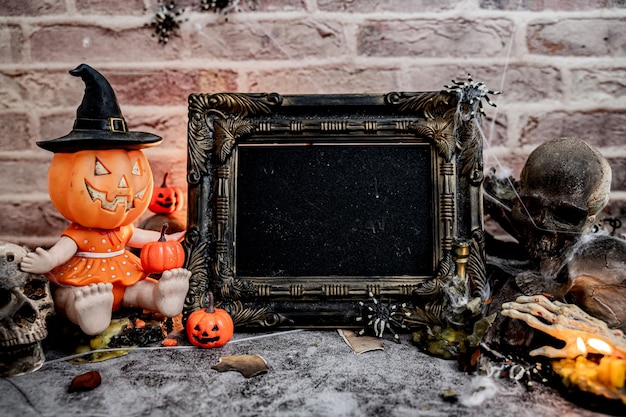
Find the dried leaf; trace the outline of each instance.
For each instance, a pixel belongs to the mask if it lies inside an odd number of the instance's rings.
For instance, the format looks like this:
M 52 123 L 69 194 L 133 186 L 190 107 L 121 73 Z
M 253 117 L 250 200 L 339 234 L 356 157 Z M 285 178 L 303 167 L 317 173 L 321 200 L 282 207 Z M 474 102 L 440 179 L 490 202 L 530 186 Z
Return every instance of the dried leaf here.
M 381 339 L 377 337 L 369 336 L 359 336 L 354 332 L 350 330 L 338 329 L 339 334 L 348 345 L 353 349 L 355 354 L 359 354 L 375 350 L 384 350 Z
M 68 391 L 71 392 L 76 392 L 89 391 L 94 389 L 98 387 L 101 383 L 101 374 L 97 371 L 91 371 L 86 373 L 78 375 L 74 377 L 70 384 Z
M 265 359 L 258 355 L 235 355 L 231 356 L 220 357 L 218 364 L 211 367 L 219 372 L 234 371 L 240 372 L 245 378 L 249 378 L 267 372 L 269 368 Z

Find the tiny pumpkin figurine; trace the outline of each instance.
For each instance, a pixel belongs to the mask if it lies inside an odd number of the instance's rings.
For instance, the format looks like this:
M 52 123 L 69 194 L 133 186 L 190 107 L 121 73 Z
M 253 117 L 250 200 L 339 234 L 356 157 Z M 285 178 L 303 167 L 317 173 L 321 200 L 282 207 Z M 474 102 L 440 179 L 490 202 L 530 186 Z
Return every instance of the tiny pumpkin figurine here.
M 123 307 L 141 308 L 158 312 L 168 318 L 181 313 L 189 285 L 190 272 L 182 268 L 175 268 L 164 272 L 159 281 L 149 278 L 147 272 L 142 269 L 140 259 L 127 250 L 126 246 L 141 248 L 147 243 L 159 239 L 159 233 L 134 227 L 133 222 L 139 218 L 149 205 L 153 189 L 152 171 L 141 149 L 156 145 L 161 141 L 160 137 L 149 133 L 128 131 L 113 90 L 107 80 L 98 72 L 86 64 L 82 64 L 69 73 L 82 79 L 85 84 L 85 92 L 72 131 L 61 138 L 37 142 L 41 148 L 54 152 L 48 175 L 48 187 L 51 200 L 59 212 L 71 222 L 57 243 L 48 250 L 39 248 L 23 257 L 20 267 L 26 272 L 45 274 L 54 286 L 53 298 L 57 309 L 80 327 L 85 334 L 94 335 L 103 332 L 109 325 L 113 311 Z M 168 240 L 178 240 L 183 233 L 167 236 Z
M 165 232 L 169 226 L 166 222 L 162 227 L 160 232 L 161 234 L 158 241 L 146 243 L 142 248 L 140 256 L 142 267 L 147 273 L 154 274 L 160 274 L 167 270 L 183 267 L 185 257 L 184 250 L 181 244 L 174 240 L 166 241 Z
M 169 172 L 165 172 L 162 184 L 160 187 L 155 187 L 149 207 L 149 210 L 157 214 L 171 214 L 179 211 L 183 207 L 184 201 L 184 194 L 181 188 L 167 185 L 167 180 L 170 174 Z
M 186 325 L 186 330 L 189 341 L 194 345 L 204 348 L 210 348 L 221 347 L 231 340 L 234 332 L 234 324 L 232 318 L 226 310 L 214 307 L 214 298 L 212 292 L 209 291 L 207 295 L 208 300 L 208 304 L 206 308 L 201 308 L 195 311 L 188 317 Z

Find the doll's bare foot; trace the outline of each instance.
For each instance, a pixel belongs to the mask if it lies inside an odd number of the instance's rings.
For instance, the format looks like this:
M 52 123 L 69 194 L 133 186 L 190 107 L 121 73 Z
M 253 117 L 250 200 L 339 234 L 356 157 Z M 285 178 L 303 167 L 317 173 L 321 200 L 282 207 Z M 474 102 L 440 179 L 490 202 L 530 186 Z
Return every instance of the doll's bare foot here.
M 69 318 L 79 325 L 82 331 L 89 335 L 96 335 L 101 333 L 106 330 L 110 323 L 114 297 L 112 291 L 113 287 L 111 283 L 98 283 L 74 289 L 74 299 L 73 306 L 68 306 L 67 312 Z
M 154 291 L 154 302 L 156 311 L 167 317 L 173 317 L 181 313 L 184 306 L 184 302 L 189 288 L 189 279 L 192 273 L 188 270 L 181 267 L 176 269 L 168 270 L 163 272 Z

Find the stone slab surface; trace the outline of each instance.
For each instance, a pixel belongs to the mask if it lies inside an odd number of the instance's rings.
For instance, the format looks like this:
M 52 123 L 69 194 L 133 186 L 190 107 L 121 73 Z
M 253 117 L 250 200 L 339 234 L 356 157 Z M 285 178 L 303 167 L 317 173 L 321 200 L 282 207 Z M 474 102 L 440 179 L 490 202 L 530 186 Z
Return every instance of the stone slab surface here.
M 236 334 L 234 339 L 224 347 L 210 350 L 186 347 L 131 351 L 128 355 L 103 362 L 76 365 L 60 359 L 58 353 L 47 352 L 47 362 L 37 372 L 17 377 L 0 379 L 0 413 L 4 416 L 190 416 L 426 416 L 535 417 L 546 416 L 589 417 L 605 415 L 578 406 L 561 396 L 557 390 L 538 384 L 529 389 L 516 381 L 502 378 L 495 379 L 459 372 L 456 361 L 447 361 L 426 355 L 410 343 L 408 334 L 402 335 L 402 343 L 397 344 L 390 340 L 383 340 L 384 350 L 356 355 L 336 331 L 297 330 L 270 334 Z M 218 372 L 210 368 L 223 356 L 244 354 L 261 355 L 270 366 L 267 373 L 247 379 L 237 372 Z M 103 383 L 93 391 L 68 393 L 68 387 L 73 377 L 92 370 L 100 371 Z M 444 401 L 442 395 L 449 388 L 460 397 L 456 402 Z

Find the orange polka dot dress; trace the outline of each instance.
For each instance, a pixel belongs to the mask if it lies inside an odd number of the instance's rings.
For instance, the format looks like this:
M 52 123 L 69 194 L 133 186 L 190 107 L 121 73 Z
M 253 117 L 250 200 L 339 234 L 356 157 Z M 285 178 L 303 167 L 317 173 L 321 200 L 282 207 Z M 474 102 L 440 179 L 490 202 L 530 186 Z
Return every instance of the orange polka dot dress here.
M 148 275 L 143 271 L 139 258 L 124 248 L 133 234 L 134 228 L 132 224 L 112 230 L 86 228 L 73 222 L 62 234 L 72 239 L 78 245 L 78 251 L 71 259 L 55 268 L 47 274 L 50 281 L 61 286 L 85 286 L 93 283 L 108 282 L 113 284 L 114 301 L 113 310 L 118 310 L 121 306 L 125 288 L 133 285 Z

